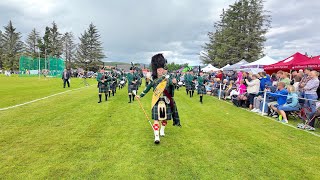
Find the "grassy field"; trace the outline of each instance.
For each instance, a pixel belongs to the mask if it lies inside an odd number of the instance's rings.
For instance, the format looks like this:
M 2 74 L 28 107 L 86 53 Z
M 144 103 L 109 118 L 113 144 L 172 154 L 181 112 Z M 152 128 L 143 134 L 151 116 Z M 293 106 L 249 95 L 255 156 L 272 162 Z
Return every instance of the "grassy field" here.
M 182 128 L 173 127 L 170 122 L 166 130 L 166 137 L 162 138 L 160 145 L 154 145 L 153 140 L 153 133 L 137 102 L 128 105 L 127 89 L 119 90 L 115 97 L 111 97 L 109 101 L 98 104 L 97 90 L 95 82 L 91 86 L 74 91 L 69 91 L 63 94 L 30 104 L 12 109 L 0 111 L 0 177 L 6 179 L 55 179 L 59 178 L 72 179 L 319 179 L 320 173 L 318 169 L 320 161 L 320 138 L 311 134 L 289 127 L 270 119 L 255 114 L 208 96 L 204 97 L 204 104 L 199 104 L 197 95 L 191 99 L 185 95 L 185 90 L 176 92 L 176 99 L 181 118 Z M 60 79 L 14 78 L 0 77 L 0 84 L 0 108 L 24 102 L 67 90 L 62 88 Z M 142 99 L 143 105 L 149 112 L 151 93 Z M 72 79 L 72 88 L 81 87 L 80 81 Z M 22 96 L 13 101 L 12 97 Z
M 15 75 L 11 77 L 4 77 L 3 74 L 0 78 L 0 108 L 14 105 L 26 102 L 54 94 L 68 90 L 73 90 L 84 86 L 82 79 L 78 79 L 76 78 L 71 80 L 71 84 L 70 88 L 63 89 L 63 80 L 56 78 L 45 78 L 29 77 L 25 77 L 21 78 Z M 91 79 L 86 80 L 89 84 L 94 83 L 94 85 L 96 81 Z

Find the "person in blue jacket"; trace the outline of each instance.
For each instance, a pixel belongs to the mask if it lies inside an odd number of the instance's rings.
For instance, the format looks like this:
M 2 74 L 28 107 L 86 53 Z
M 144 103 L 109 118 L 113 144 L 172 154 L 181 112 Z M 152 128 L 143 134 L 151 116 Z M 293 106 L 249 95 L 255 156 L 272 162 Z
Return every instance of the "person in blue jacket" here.
M 260 81 L 260 91 L 264 91 L 266 87 L 266 86 L 270 86 L 271 84 L 271 80 L 270 76 L 265 73 L 267 72 L 262 72 L 258 74 L 261 76 Z
M 283 119 L 281 122 L 286 123 L 288 123 L 287 116 L 286 117 L 286 112 L 294 111 L 298 111 L 300 106 L 299 102 L 298 95 L 295 91 L 295 89 L 292 85 L 288 85 L 290 86 L 287 86 L 288 94 L 286 101 L 287 102 L 283 105 L 279 105 L 277 108 L 277 111 L 279 115 L 282 115 Z
M 279 106 L 280 104 L 280 106 L 285 104 L 287 99 L 288 92 L 286 88 L 285 90 L 285 83 L 283 82 L 278 82 L 278 89 L 275 93 L 267 92 L 267 96 L 268 95 L 277 99 L 277 101 L 276 102 L 272 102 L 268 103 L 268 106 L 275 112 L 277 112 L 277 106 Z M 274 113 L 273 115 L 275 115 Z

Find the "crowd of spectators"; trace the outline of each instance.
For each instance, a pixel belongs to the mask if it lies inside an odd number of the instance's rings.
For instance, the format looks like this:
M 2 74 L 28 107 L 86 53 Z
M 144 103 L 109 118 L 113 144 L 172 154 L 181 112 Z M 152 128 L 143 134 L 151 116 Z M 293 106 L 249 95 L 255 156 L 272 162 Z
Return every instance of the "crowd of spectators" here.
M 320 115 L 320 107 L 318 112 L 318 105 L 317 101 L 320 96 L 319 79 L 319 73 L 309 68 L 304 70 L 294 71 L 290 73 L 281 71 L 269 75 L 265 72 L 261 72 L 257 74 L 248 73 L 243 71 L 237 72 L 225 72 L 219 71 L 215 73 L 208 74 L 206 84 L 206 90 L 208 95 L 216 96 L 224 100 L 231 100 L 236 106 L 248 108 L 253 112 L 271 116 L 284 123 L 288 123 L 288 114 L 295 114 L 299 117 L 304 119 L 307 123 L 304 127 L 308 126 L 307 130 L 314 130 L 315 121 L 315 117 Z M 266 92 L 266 97 L 263 96 Z

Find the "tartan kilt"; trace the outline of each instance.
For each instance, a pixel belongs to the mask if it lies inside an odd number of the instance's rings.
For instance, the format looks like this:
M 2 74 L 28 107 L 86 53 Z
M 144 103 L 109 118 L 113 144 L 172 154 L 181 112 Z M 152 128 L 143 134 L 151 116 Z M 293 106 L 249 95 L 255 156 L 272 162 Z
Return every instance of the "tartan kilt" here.
M 112 82 L 110 85 L 110 90 L 115 90 L 117 86 L 117 82 Z
M 133 90 L 137 90 L 136 85 L 134 84 L 130 84 L 132 85 L 128 85 L 128 93 L 132 93 Z
M 198 94 L 206 94 L 206 89 L 204 85 L 199 85 L 198 88 Z
M 101 83 L 98 84 L 99 93 L 106 93 L 108 90 L 108 85 L 105 85 Z
M 192 90 L 192 85 L 188 83 L 186 84 L 185 85 L 187 90 Z
M 190 89 L 188 90 L 194 91 L 195 89 L 195 83 L 191 83 L 190 85 Z
M 159 100 L 154 106 L 152 109 L 152 119 L 155 120 L 159 120 L 158 109 L 158 104 Z M 170 104 L 165 103 L 166 105 L 166 113 L 167 117 L 166 115 L 166 120 L 171 120 L 172 115 L 172 111 L 170 105 Z

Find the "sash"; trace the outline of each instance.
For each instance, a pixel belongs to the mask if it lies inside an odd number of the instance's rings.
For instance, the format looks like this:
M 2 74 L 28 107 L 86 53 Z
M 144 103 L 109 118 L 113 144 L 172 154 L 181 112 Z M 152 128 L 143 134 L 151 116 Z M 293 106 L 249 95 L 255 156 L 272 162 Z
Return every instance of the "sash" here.
M 157 86 L 153 92 L 151 105 L 151 109 L 152 109 L 159 99 L 161 95 L 165 89 L 167 84 L 167 79 L 163 79 Z

